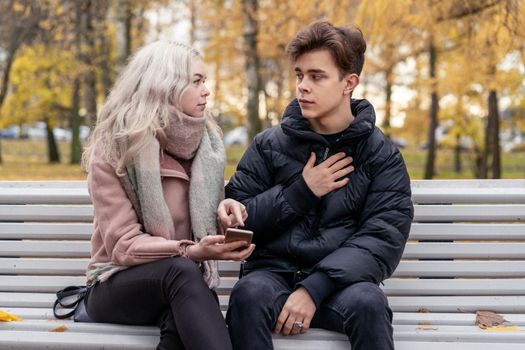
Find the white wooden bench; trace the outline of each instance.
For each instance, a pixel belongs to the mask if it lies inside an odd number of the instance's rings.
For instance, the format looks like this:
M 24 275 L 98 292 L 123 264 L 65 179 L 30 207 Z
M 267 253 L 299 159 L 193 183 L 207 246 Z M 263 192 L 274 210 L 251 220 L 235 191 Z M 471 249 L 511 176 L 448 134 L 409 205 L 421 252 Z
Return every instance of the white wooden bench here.
M 446 180 L 440 181 L 412 181 L 415 217 L 404 258 L 393 277 L 385 282 L 383 287 L 394 311 L 394 336 L 397 350 L 473 349 L 525 349 L 525 180 Z M 24 317 L 20 322 L 0 322 L 0 349 L 154 349 L 158 339 L 158 328 L 102 324 L 87 324 L 53 319 L 52 311 L 55 291 L 69 285 L 84 284 L 84 274 L 89 255 L 89 241 L 92 230 L 92 208 L 84 181 L 49 182 L 0 182 L 0 309 Z M 297 337 L 274 336 L 275 349 L 349 349 L 344 335 L 321 330 L 310 330 L 307 334 Z M 519 329 L 507 332 L 483 330 L 475 325 L 476 310 L 489 310 L 502 314 L 508 322 Z M 220 264 L 223 276 L 219 292 L 222 309 L 226 310 L 229 292 L 236 282 L 239 265 L 231 261 Z M 51 331 L 63 325 L 62 332 Z

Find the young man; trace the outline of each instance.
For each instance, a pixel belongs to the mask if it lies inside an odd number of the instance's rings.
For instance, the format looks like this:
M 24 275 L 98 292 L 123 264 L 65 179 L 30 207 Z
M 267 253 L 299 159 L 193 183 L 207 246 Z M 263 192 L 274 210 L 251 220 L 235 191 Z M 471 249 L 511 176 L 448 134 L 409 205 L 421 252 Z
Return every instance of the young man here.
M 366 45 L 361 32 L 355 28 L 335 27 L 326 22 L 317 22 L 300 31 L 287 47 L 297 76 L 296 100 L 291 102 L 284 113 L 282 124 L 258 134 L 238 165 L 237 171 L 226 188 L 226 195 L 244 203 L 248 214 L 244 227 L 254 231 L 255 251 L 245 264 L 243 276 L 232 291 L 227 319 L 234 349 L 243 350 L 273 349 L 271 332 L 292 335 L 307 332 L 311 326 L 346 333 L 354 350 L 393 349 L 392 314 L 385 296 L 377 285 L 392 274 L 399 262 L 407 239 L 413 215 L 409 177 L 402 156 L 393 144 L 375 126 L 374 108 L 367 100 L 351 100 L 352 91 L 357 87 L 364 60 Z

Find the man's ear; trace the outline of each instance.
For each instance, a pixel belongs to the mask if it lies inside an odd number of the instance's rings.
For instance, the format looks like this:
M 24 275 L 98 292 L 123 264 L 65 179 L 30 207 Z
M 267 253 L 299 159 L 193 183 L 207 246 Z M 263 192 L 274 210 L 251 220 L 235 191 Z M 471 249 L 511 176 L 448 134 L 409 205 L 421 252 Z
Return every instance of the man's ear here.
M 344 95 L 351 95 L 352 93 L 359 84 L 360 80 L 358 75 L 354 73 L 351 73 L 346 75 L 343 79 L 345 83 L 345 87 L 343 91 Z

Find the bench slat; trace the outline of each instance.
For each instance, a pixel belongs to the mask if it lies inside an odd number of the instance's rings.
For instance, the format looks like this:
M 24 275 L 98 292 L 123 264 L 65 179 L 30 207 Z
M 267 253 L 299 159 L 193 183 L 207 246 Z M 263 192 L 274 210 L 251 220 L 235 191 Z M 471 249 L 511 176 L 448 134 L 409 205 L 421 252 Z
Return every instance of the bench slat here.
M 100 349 L 110 350 L 114 349 L 153 350 L 158 342 L 158 336 L 119 335 L 99 334 L 94 338 L 93 333 L 86 333 L 66 332 L 62 333 L 46 332 L 38 332 L 2 331 L 4 349 L 26 349 L 41 346 L 43 342 L 56 350 L 68 350 L 72 348 L 85 350 Z M 400 330 L 395 329 L 394 337 L 396 350 L 418 350 L 422 349 L 435 350 L 445 347 L 450 350 L 492 350 L 498 342 L 497 348 L 504 350 L 515 350 L 522 349 L 525 335 L 520 333 L 504 334 L 497 332 L 482 332 L 471 327 L 463 332 Z M 312 350 L 326 349 L 339 350 L 348 350 L 348 342 L 342 334 L 320 330 L 311 329 L 308 333 L 298 336 L 290 337 L 274 336 L 273 342 L 275 350 L 289 350 L 293 349 Z
M 491 223 L 427 223 L 413 223 L 411 227 L 410 239 L 419 240 L 495 240 L 496 237 L 499 240 L 525 240 L 525 224 L 521 224 L 515 223 L 511 224 L 499 223 L 495 224 Z
M 474 313 L 479 310 L 489 310 L 501 313 L 521 313 L 525 318 L 525 296 L 501 296 L 496 296 L 389 296 L 388 299 L 393 310 L 397 312 L 418 312 L 422 309 L 426 309 L 431 313 L 465 313 L 470 312 Z
M 401 261 L 394 273 L 393 276 L 398 277 L 491 277 L 525 277 L 525 261 L 459 261 Z
M 451 203 L 464 204 L 468 203 L 489 204 L 519 204 L 525 202 L 525 187 L 503 188 L 479 188 L 474 191 L 470 188 L 418 188 L 416 187 L 412 189 L 412 198 L 415 203 L 445 203 Z
M 525 242 L 516 243 L 504 242 L 492 242 L 474 243 L 454 242 L 453 244 L 441 242 L 408 242 L 402 257 L 406 259 L 525 259 Z
M 525 205 L 420 205 L 415 207 L 415 214 L 414 221 L 421 222 L 439 222 L 462 221 L 516 221 L 525 220 Z M 74 206 L 62 205 L 0 205 L 0 221 L 57 221 L 80 222 L 91 222 L 93 218 L 93 209 L 91 205 L 78 205 Z
M 426 188 L 439 188 L 445 191 L 451 188 L 465 188 L 472 189 L 497 188 L 521 188 L 525 187 L 525 179 L 454 179 L 436 180 L 411 180 L 411 186 L 413 189 Z
M 23 223 L 0 223 L 0 239 L 47 239 L 70 240 L 90 240 L 93 230 L 93 223 L 35 223 L 25 222 Z
M 54 332 L 2 331 L 2 349 L 18 349 L 22 350 L 41 348 L 44 343 L 44 348 L 58 350 L 64 350 L 79 349 L 84 350 L 99 349 L 111 350 L 109 349 L 154 350 L 156 345 L 159 341 L 158 336 L 153 336 L 147 335 L 143 336 L 126 334 L 122 335 L 96 334 L 90 333 Z
M 99 327 L 101 332 L 105 332 L 105 327 L 123 328 L 122 330 L 113 333 L 123 333 L 128 330 L 141 331 L 146 332 L 156 327 L 144 326 L 134 326 L 110 324 L 84 323 L 75 323 L 71 320 L 46 319 L 45 315 L 52 311 L 49 309 L 11 308 L 8 310 L 24 318 L 24 322 L 0 323 L 0 329 L 8 329 L 15 330 L 21 327 L 27 328 L 27 325 L 34 325 L 36 331 L 40 325 L 55 324 L 66 324 L 70 329 L 69 325 L 92 327 Z M 394 312 L 393 317 L 393 324 L 396 325 L 449 325 L 471 326 L 476 324 L 476 313 L 430 313 Z M 501 315 L 509 324 L 521 326 L 525 326 L 525 315 L 519 314 L 502 313 Z M 35 318 L 38 314 L 40 316 Z
M 475 191 L 469 188 L 419 188 L 415 187 L 412 196 L 414 203 L 472 203 L 495 204 L 501 203 L 510 204 L 518 204 L 525 202 L 525 188 L 516 187 L 512 188 L 480 188 Z M 0 189 L 2 193 L 0 197 L 0 203 L 5 204 L 90 204 L 91 200 L 88 192 L 87 187 L 53 187 L 49 188 L 43 187 L 2 187 Z
M 511 203 L 515 202 L 522 203 L 525 201 L 525 181 L 521 179 L 510 179 L 508 180 L 416 180 L 411 181 L 413 198 L 416 203 Z M 89 200 L 86 181 L 0 181 L 0 188 L 2 193 L 11 193 L 11 191 L 18 191 L 19 197 L 25 197 L 27 201 L 21 201 L 17 200 L 17 203 L 26 203 L 33 198 L 42 196 L 46 194 L 52 194 L 63 193 L 66 199 L 68 195 L 75 193 L 82 193 L 88 202 Z M 65 201 L 63 204 L 70 203 Z
M 516 221 L 525 220 L 525 204 L 520 204 L 514 205 L 511 204 L 507 205 L 418 205 L 414 206 L 414 221 L 421 222 L 441 222 L 464 221 Z
M 90 259 L 57 259 L 35 258 L 0 258 L 0 274 L 17 274 L 21 275 L 25 274 L 48 275 L 85 275 L 86 269 Z
M 383 289 L 387 295 L 391 296 L 400 295 L 406 296 L 413 295 L 467 295 L 471 296 L 478 295 L 525 295 L 525 279 L 427 279 L 401 279 L 393 278 L 385 281 Z
M 435 313 L 474 313 L 479 310 L 492 310 L 501 313 L 525 313 L 525 296 L 411 296 L 388 296 L 389 304 L 393 311 L 399 313 L 416 313 L 422 309 L 427 309 L 430 313 L 420 315 L 429 315 Z M 6 292 L 0 292 L 0 309 L 9 308 L 41 308 L 44 312 L 48 312 L 51 308 L 56 297 L 54 293 Z M 220 295 L 219 299 L 222 307 L 225 311 L 229 301 L 229 295 Z M 25 318 L 36 318 L 31 316 L 19 315 Z M 525 319 L 525 315 L 515 315 Z
M 401 261 L 393 276 L 400 277 L 525 277 L 525 261 L 457 261 Z M 89 259 L 23 258 L 0 258 L 0 274 L 37 275 L 84 275 Z M 219 261 L 219 269 L 222 274 L 238 275 L 240 263 L 232 261 Z
M 31 241 L 2 241 L 0 248 L 0 256 L 21 256 L 44 257 L 63 257 L 86 258 L 90 258 L 90 242 L 86 241 Z
M 488 223 L 476 223 L 472 224 L 458 223 L 451 224 L 445 223 L 413 223 L 411 229 L 410 238 L 416 240 L 494 240 L 495 236 L 499 240 L 525 240 L 525 224 L 508 224 L 500 223 L 496 224 Z M 0 239 L 52 239 L 75 240 L 89 240 L 93 231 L 93 223 L 34 223 L 30 222 L 18 223 L 5 223 L 0 222 Z
M 35 180 L 30 180 L 26 181 L 0 181 L 0 188 L 48 188 L 52 189 L 57 188 L 87 188 L 87 181 L 83 180 L 41 180 L 43 181 Z
M 102 323 L 78 323 L 68 319 L 66 320 L 60 320 L 56 319 L 52 320 L 25 320 L 22 322 L 10 322 L 0 323 L 0 330 L 25 331 L 49 332 L 62 325 L 67 326 L 67 332 L 78 332 L 104 334 L 119 334 L 159 336 L 160 334 L 159 328 L 151 326 L 138 326 Z
M 388 296 L 389 303 L 393 311 L 402 312 L 418 312 L 424 309 L 434 312 L 449 312 L 453 313 L 462 312 L 475 312 L 479 310 L 488 310 L 500 313 L 525 313 L 525 296 L 436 296 L 414 296 Z M 222 309 L 226 310 L 229 300 L 229 295 L 219 295 L 220 304 Z M 434 281 L 434 283 L 439 283 L 439 281 Z
M 92 222 L 93 218 L 93 205 L 78 205 L 74 206 L 62 205 L 0 205 L 0 221 L 10 221 L 14 222 L 19 221 L 56 221 L 79 222 Z
M 42 258 L 0 258 L 0 274 L 30 274 L 43 275 L 47 274 L 60 275 L 85 275 L 86 269 L 90 259 L 70 259 Z M 240 262 L 230 261 L 219 261 L 219 270 L 223 273 L 231 273 L 238 274 L 240 266 Z
M 393 317 L 393 323 L 400 325 L 449 325 L 472 326 L 476 324 L 476 315 L 474 312 L 470 313 L 440 313 L 436 312 L 426 313 L 398 312 L 394 312 Z M 501 316 L 510 324 L 520 326 L 525 326 L 525 315 L 519 314 L 501 313 Z
M 5 204 L 91 204 L 91 200 L 86 188 L 56 188 L 52 189 L 40 188 L 0 188 L 2 194 L 0 197 L 0 203 Z
M 426 295 L 525 295 L 525 279 L 519 279 L 412 279 L 408 278 L 404 279 L 392 278 L 384 282 L 383 289 L 387 295 L 395 296 L 400 295 L 409 296 Z M 7 292 L 11 291 L 44 292 L 55 292 L 65 286 L 85 284 L 85 277 L 80 276 L 7 276 L 0 276 L 0 291 Z M 231 290 L 237 281 L 237 277 L 222 277 L 219 290 Z
M 404 259 L 515 259 L 525 259 L 525 242 L 476 242 L 472 243 L 468 242 L 456 242 L 452 244 L 447 242 L 408 242 L 403 255 Z M 88 258 L 90 255 L 90 242 L 86 241 L 40 241 L 26 240 L 24 241 L 1 241 L 0 248 L 0 256 L 4 256 L 61 257 Z

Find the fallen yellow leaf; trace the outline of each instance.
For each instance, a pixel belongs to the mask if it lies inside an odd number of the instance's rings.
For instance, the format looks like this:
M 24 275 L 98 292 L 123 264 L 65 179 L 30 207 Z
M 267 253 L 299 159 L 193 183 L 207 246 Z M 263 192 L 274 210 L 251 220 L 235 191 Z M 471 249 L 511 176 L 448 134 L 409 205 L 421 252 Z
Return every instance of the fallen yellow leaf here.
M 423 327 L 419 327 L 415 329 L 417 330 L 430 331 L 435 331 L 439 329 L 437 328 Z
M 17 321 L 21 321 L 22 319 L 22 318 L 16 315 L 8 313 L 4 311 L 0 310 L 0 321 L 4 322 Z
M 53 332 L 64 332 L 68 330 L 68 328 L 63 324 L 61 324 L 61 325 L 57 327 L 50 331 Z
M 512 326 L 508 326 L 498 325 L 500 326 L 493 327 L 481 328 L 487 331 L 508 332 L 519 331 L 519 330 L 518 326 L 514 325 Z

